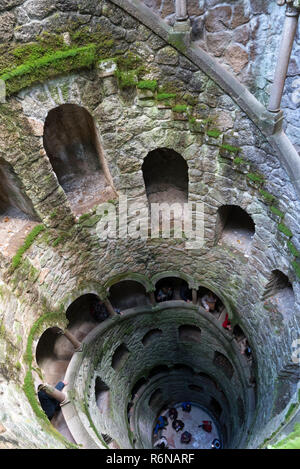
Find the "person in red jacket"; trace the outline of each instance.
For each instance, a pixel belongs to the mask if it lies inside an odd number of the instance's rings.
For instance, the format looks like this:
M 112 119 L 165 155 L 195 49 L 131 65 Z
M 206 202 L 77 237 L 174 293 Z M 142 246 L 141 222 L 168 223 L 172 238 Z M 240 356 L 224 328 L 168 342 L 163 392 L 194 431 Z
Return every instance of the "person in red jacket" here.
M 224 321 L 222 325 L 223 327 L 224 328 L 230 331 L 232 330 L 232 327 L 230 322 L 229 319 L 228 313 L 226 313 L 226 316 Z
M 203 428 L 204 431 L 208 433 L 211 433 L 212 429 L 212 422 L 210 421 L 203 420 L 202 424 L 197 427 L 202 428 Z

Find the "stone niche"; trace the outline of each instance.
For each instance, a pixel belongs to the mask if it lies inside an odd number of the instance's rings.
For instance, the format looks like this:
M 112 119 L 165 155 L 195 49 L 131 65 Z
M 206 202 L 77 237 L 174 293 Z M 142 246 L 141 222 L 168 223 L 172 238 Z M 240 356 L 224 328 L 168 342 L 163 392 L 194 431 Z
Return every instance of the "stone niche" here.
M 98 204 L 106 201 L 113 197 L 113 191 L 107 177 L 105 164 L 101 146 L 97 134 L 96 128 L 92 116 L 83 108 L 77 105 L 71 104 L 65 104 L 51 110 L 46 118 L 44 132 L 44 146 L 58 180 L 66 193 L 72 208 L 76 214 L 81 214 Z

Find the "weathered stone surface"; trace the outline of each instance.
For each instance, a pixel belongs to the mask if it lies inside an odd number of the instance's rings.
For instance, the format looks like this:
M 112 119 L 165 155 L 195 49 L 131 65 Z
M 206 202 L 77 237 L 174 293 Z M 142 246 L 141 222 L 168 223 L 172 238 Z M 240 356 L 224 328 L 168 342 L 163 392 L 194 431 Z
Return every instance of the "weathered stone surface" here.
M 178 52 L 173 48 L 169 46 L 162 48 L 157 54 L 156 57 L 157 62 L 161 64 L 171 65 L 175 65 L 178 63 L 179 57 Z
M 216 32 L 221 31 L 229 27 L 232 15 L 232 8 L 229 6 L 221 6 L 213 9 L 209 11 L 205 21 L 205 26 L 208 32 Z
M 13 32 L 15 24 L 15 18 L 13 14 L 11 13 L 5 13 L 0 15 L 0 42 L 4 42 L 3 43 L 7 42 L 11 40 L 13 36 Z
M 235 73 L 240 73 L 243 69 L 247 64 L 249 60 L 247 52 L 239 46 L 237 45 L 231 45 L 226 51 L 225 56 L 227 63 L 229 63 L 233 69 Z

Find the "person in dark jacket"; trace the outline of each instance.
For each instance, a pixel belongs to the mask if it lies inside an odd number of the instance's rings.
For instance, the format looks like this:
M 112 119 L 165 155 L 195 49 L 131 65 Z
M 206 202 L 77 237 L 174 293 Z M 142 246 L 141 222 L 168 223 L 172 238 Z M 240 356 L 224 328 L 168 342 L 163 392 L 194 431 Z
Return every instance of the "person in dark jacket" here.
M 103 301 L 99 300 L 94 302 L 93 303 L 91 307 L 90 312 L 92 316 L 97 322 L 101 322 L 108 318 L 109 317 L 109 313 Z
M 182 282 L 181 286 L 180 287 L 180 298 L 184 301 L 190 303 L 192 302 L 192 291 L 188 286 L 186 283 L 187 282 Z
M 53 417 L 56 411 L 60 409 L 60 403 L 55 399 L 49 396 L 46 392 L 41 389 L 43 385 L 39 385 L 38 388 L 38 398 L 40 402 L 41 406 L 43 410 L 46 414 L 50 421 Z M 61 381 L 56 384 L 55 388 L 60 391 L 65 387 L 65 383 Z

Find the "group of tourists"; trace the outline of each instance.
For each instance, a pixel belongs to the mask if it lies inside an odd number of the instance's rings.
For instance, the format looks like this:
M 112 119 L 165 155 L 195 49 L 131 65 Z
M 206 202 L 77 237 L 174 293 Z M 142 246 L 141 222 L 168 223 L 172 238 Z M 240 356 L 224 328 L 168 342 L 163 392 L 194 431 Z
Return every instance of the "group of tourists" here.
M 172 421 L 172 427 L 177 433 L 183 431 L 185 425 L 183 421 L 178 418 L 178 413 L 177 408 L 173 407 L 168 410 L 168 417 L 161 415 L 158 419 L 154 431 L 154 435 L 158 435 L 159 431 L 163 431 L 167 427 L 169 423 L 168 418 Z M 168 442 L 166 436 L 162 436 L 154 443 L 154 448 L 163 449 L 168 449 Z M 201 424 L 197 426 L 207 433 L 211 433 L 213 429 L 212 421 L 208 420 L 203 420 Z M 180 440 L 181 444 L 189 444 L 194 436 L 191 433 L 185 430 L 181 435 Z M 183 412 L 190 413 L 192 409 L 192 405 L 190 401 L 186 401 L 181 403 L 181 407 Z M 222 446 L 220 441 L 218 439 L 214 439 L 211 445 L 211 449 L 221 449 Z

